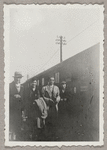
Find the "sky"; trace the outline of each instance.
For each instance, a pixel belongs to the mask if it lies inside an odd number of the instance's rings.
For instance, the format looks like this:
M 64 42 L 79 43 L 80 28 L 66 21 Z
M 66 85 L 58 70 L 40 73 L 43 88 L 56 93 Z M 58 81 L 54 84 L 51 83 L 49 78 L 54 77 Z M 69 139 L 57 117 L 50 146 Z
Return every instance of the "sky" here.
M 59 5 L 36 5 L 32 8 L 25 5 L 23 8 L 19 6 L 14 8 L 9 8 L 9 17 L 10 23 L 9 34 L 10 66 L 10 83 L 13 79 L 14 71 L 18 71 L 22 72 L 23 76 L 22 82 L 26 81 L 28 73 L 29 78 L 34 76 L 43 71 L 59 63 L 60 61 L 60 45 L 56 44 L 55 40 L 59 38 L 59 36 L 63 36 L 66 41 L 66 45 L 63 45 L 62 50 L 62 59 L 64 60 L 75 55 L 88 48 L 100 42 L 100 12 L 99 7 L 93 8 L 95 7 L 86 9 L 87 5 L 81 8 L 64 5 L 57 6 Z

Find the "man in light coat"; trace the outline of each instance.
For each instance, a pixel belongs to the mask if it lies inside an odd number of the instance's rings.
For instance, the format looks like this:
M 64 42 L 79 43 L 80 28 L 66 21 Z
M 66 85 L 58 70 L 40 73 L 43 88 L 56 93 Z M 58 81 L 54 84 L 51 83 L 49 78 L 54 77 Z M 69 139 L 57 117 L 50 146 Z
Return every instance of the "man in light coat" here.
M 60 100 L 59 92 L 59 88 L 55 85 L 54 86 L 55 80 L 54 82 L 54 77 L 50 77 L 48 85 L 44 86 L 42 89 L 42 95 L 47 105 L 48 113 L 48 117 L 46 119 L 47 133 L 48 133 L 47 138 L 49 140 L 56 140 L 57 123 L 58 111 L 58 104 Z

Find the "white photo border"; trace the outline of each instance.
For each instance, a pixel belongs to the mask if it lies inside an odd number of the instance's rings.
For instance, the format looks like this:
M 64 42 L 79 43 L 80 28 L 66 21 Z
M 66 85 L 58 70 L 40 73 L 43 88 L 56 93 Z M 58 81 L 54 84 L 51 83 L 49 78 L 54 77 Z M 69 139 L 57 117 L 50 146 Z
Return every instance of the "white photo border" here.
M 30 8 L 34 8 L 35 6 L 35 4 L 19 5 L 12 4 L 8 5 L 4 4 L 4 61 L 5 65 L 4 70 L 5 71 L 4 76 L 5 76 L 4 81 L 5 85 L 4 86 L 5 95 L 4 93 L 5 103 L 5 142 L 5 146 L 11 146 L 9 147 L 18 146 L 59 146 L 57 147 L 66 146 L 102 146 L 104 143 L 104 105 L 103 107 L 104 101 L 104 70 L 103 72 L 104 66 L 104 58 L 103 54 L 104 50 L 103 46 L 104 34 L 104 5 L 94 4 L 95 5 L 89 4 L 90 5 L 82 4 L 65 4 L 67 5 L 60 4 L 54 5 L 52 4 L 48 5 L 44 4 L 42 5 L 36 4 L 41 7 L 47 6 L 45 7 L 59 7 L 59 5 L 64 7 L 81 8 L 92 8 L 92 7 L 101 9 L 100 10 L 100 27 L 101 25 L 100 32 L 100 77 L 99 81 L 100 85 L 100 93 L 99 91 L 100 101 L 99 108 L 100 112 L 99 116 L 100 120 L 99 125 L 99 141 L 87 141 L 83 142 L 79 141 L 75 142 L 66 142 L 62 141 L 58 142 L 39 142 L 33 141 L 35 142 L 23 141 L 18 142 L 14 141 L 9 141 L 9 79 L 10 69 L 9 71 L 10 65 L 9 67 L 10 61 L 9 38 L 10 20 L 9 12 L 10 8 L 24 8 L 22 7 Z

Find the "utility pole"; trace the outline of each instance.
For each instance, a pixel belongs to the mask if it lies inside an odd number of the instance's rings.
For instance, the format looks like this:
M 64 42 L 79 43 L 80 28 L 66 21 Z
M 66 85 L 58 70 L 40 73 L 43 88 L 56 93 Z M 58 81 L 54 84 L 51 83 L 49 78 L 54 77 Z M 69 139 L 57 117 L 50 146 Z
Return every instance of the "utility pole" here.
M 56 43 L 56 44 L 60 44 L 60 64 L 63 60 L 62 59 L 62 45 L 66 45 L 66 42 L 65 37 L 61 36 L 57 36 Z

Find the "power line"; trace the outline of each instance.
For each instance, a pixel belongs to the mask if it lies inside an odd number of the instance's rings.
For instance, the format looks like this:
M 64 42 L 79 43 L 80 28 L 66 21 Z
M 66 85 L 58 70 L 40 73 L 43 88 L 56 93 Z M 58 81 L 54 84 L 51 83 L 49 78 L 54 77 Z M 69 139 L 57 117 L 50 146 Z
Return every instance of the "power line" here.
M 95 22 L 94 22 L 86 28 L 80 32 L 75 36 L 68 41 L 67 43 L 68 43 L 72 40 L 78 36 L 83 32 L 86 30 L 98 21 L 97 19 Z
M 72 40 L 76 38 L 78 36 L 83 32 L 86 30 L 98 21 L 97 19 L 95 22 L 94 22 L 86 28 L 80 32 L 75 36 L 66 43 L 68 43 Z M 39 70 L 43 69 L 46 64 L 47 66 L 47 64 L 55 55 L 58 51 L 58 49 L 50 58 Z M 57 39 L 56 41 L 59 42 L 59 43 L 55 43 L 57 44 L 61 44 L 60 43 L 60 40 Z M 65 40 L 64 42 L 66 42 Z M 65 45 L 65 44 L 64 43 L 64 45 Z
M 59 50 L 57 50 L 50 58 L 39 70 L 43 69 L 47 64 L 55 55 Z

